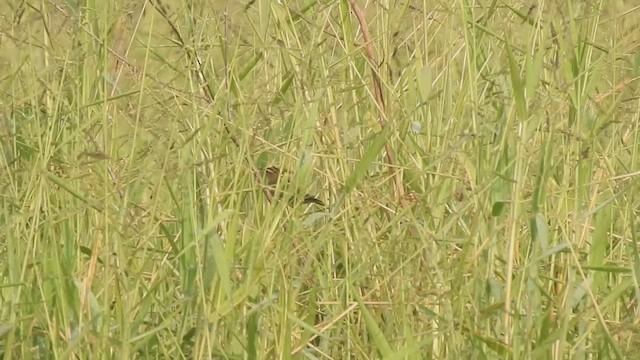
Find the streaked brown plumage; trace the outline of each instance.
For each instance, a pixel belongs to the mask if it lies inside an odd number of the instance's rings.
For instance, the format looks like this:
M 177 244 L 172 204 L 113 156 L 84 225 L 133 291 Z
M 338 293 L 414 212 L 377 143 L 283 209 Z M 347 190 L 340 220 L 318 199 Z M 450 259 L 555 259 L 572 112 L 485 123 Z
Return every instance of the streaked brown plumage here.
M 265 169 L 264 177 L 266 185 L 272 187 L 276 186 L 280 177 L 281 171 L 276 167 L 269 167 Z M 304 197 L 303 202 L 305 204 L 315 204 L 321 206 L 325 206 L 324 202 L 317 198 L 317 197 L 306 194 Z

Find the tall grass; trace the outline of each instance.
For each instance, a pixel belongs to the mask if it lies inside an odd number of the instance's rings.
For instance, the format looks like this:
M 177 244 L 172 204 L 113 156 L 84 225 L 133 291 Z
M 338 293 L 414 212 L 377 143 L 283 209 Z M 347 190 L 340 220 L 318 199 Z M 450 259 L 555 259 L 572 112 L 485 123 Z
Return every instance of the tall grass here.
M 640 349 L 638 315 L 640 259 L 637 242 L 639 119 L 639 7 L 630 1 L 542 1 L 536 7 L 513 1 L 404 2 L 308 1 L 193 2 L 189 1 L 136 2 L 10 2 L 0 5 L 0 195 L 0 353 L 4 359 L 584 359 L 634 359 Z M 262 171 L 269 165 L 287 170 L 272 199 L 262 182 Z M 295 193 L 317 194 L 327 207 L 278 200 Z M 354 16 L 362 8 L 365 24 Z

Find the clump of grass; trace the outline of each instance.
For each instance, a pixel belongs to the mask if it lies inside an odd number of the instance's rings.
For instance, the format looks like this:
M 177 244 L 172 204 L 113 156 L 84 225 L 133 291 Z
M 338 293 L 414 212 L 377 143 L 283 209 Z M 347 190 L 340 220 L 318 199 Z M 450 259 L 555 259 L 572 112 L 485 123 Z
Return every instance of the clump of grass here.
M 68 4 L 0 5 L 6 20 L 1 26 L 0 217 L 0 354 L 7 359 L 80 358 L 261 358 L 453 359 L 464 358 L 632 358 L 637 345 L 637 276 L 639 260 L 635 231 L 638 107 L 637 10 L 624 2 L 545 4 L 530 8 L 495 2 L 488 6 L 338 2 L 254 2 L 208 6 L 167 1 L 132 5 L 115 0 L 76 7 Z M 289 180 L 266 192 L 261 173 L 268 165 L 286 169 Z M 295 193 L 318 195 L 327 207 L 277 200 Z

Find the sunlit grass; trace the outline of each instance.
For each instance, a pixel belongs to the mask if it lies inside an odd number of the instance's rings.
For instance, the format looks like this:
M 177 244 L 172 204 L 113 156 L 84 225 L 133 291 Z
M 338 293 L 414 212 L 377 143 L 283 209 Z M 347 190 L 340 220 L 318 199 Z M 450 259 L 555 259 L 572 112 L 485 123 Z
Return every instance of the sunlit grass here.
M 488 4 L 362 3 L 376 58 L 370 64 L 360 25 L 347 2 L 266 2 L 200 4 L 172 2 L 133 4 L 116 0 L 81 4 L 0 5 L 4 21 L 0 26 L 0 195 L 0 353 L 5 359 L 88 358 L 151 359 L 377 359 L 583 359 L 633 358 L 640 347 L 637 322 L 640 263 L 636 233 L 638 146 L 639 8 L 628 1 L 542 3 L 532 8 L 511 1 Z M 260 178 L 268 165 L 285 169 L 289 184 L 282 180 L 271 203 Z M 317 195 L 327 207 L 277 200 L 297 193 Z M 380 76 L 383 102 L 376 100 L 372 69 Z

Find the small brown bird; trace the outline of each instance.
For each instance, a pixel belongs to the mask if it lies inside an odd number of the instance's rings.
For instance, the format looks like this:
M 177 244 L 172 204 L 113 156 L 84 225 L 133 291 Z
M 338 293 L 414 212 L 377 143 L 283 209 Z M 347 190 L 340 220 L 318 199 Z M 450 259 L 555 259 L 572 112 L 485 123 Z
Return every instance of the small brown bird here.
M 275 188 L 279 180 L 281 173 L 280 169 L 276 167 L 267 167 L 264 174 L 266 186 L 267 185 L 272 188 Z M 325 206 L 324 202 L 317 198 L 317 197 L 306 194 L 304 197 L 303 202 L 305 204 L 315 204 L 321 206 Z

